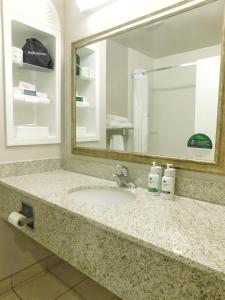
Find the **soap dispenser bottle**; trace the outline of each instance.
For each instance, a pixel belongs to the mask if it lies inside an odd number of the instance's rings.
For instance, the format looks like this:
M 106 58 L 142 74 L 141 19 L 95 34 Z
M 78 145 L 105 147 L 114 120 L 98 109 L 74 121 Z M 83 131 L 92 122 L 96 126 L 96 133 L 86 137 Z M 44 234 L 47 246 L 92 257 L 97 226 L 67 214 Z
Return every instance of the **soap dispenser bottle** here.
M 155 162 L 153 162 L 153 164 L 150 169 L 150 172 L 148 178 L 148 191 L 153 195 L 160 195 L 161 186 L 162 170 L 161 166 L 157 166 Z
M 167 168 L 165 170 L 164 175 L 162 178 L 162 189 L 161 194 L 162 198 L 168 199 L 172 199 L 174 198 L 175 186 L 175 169 L 170 167 L 174 166 L 171 164 L 167 164 Z

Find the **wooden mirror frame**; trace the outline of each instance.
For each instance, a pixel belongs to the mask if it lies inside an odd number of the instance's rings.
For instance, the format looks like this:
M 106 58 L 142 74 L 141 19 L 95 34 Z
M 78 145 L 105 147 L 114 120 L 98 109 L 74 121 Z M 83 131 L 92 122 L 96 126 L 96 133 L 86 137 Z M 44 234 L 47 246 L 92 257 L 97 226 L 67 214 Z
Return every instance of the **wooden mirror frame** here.
M 217 130 L 215 148 L 215 157 L 214 161 L 206 161 L 162 156 L 150 155 L 138 153 L 124 152 L 109 150 L 85 147 L 76 146 L 76 102 L 74 101 L 76 93 L 76 66 L 75 64 L 76 50 L 80 48 L 114 36 L 152 23 L 160 21 L 167 18 L 196 8 L 219 0 L 186 0 L 176 4 L 155 12 L 144 17 L 139 18 L 124 24 L 88 37 L 72 43 L 72 68 L 71 72 L 72 78 L 72 140 L 72 153 L 74 154 L 90 156 L 102 158 L 148 164 L 154 161 L 160 164 L 172 163 L 176 168 L 221 174 L 225 174 L 225 88 L 224 90 L 225 74 L 225 30 L 223 24 L 223 32 L 221 44 L 221 58 L 220 81 L 218 110 L 217 123 Z

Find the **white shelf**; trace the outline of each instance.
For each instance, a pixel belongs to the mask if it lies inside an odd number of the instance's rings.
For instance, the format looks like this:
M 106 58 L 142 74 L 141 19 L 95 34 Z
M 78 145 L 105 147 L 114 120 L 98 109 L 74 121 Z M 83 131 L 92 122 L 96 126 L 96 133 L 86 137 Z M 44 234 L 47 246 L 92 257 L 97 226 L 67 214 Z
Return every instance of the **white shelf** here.
M 14 127 L 15 136 L 18 138 L 28 138 L 45 137 L 49 137 L 49 127 L 45 126 L 32 126 L 24 125 L 20 125 Z
M 13 68 L 16 70 L 27 70 L 39 72 L 53 72 L 53 69 L 51 69 L 45 68 L 30 64 L 26 63 L 21 64 L 13 63 Z
M 90 106 L 88 102 L 86 101 L 76 101 L 76 107 L 79 108 L 90 108 Z
M 50 104 L 50 99 L 42 97 L 32 96 L 21 94 L 15 95 L 14 93 L 13 97 L 14 101 L 22 104 L 30 103 L 41 104 Z
M 95 108 L 95 107 L 90 105 L 89 102 L 85 101 L 81 102 L 83 101 L 76 101 L 76 107 L 79 108 L 96 109 Z

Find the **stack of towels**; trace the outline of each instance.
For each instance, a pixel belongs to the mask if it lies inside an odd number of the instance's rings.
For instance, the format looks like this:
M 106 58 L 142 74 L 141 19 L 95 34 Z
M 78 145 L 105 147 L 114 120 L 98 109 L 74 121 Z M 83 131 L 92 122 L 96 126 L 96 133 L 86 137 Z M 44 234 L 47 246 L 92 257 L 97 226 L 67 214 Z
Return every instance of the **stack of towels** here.
M 90 69 L 87 67 L 80 67 L 80 74 L 78 74 L 82 77 L 92 77 L 92 75 Z
M 19 48 L 15 47 L 12 47 L 12 59 L 13 63 L 17 64 L 22 66 L 23 64 L 23 50 Z
M 128 121 L 128 118 L 122 116 L 109 114 L 106 117 L 106 128 L 109 129 L 120 129 L 131 128 L 133 127 L 132 123 Z M 110 138 L 109 149 L 117 151 L 124 151 L 125 147 L 124 146 L 124 137 L 121 135 L 111 135 Z
M 47 93 L 39 92 L 36 91 L 36 86 L 30 83 L 26 82 L 20 81 L 18 86 L 14 87 L 13 90 L 13 96 L 14 100 L 32 103 L 46 103 L 46 104 L 50 103 L 50 100 Z
M 124 151 L 124 139 L 122 135 L 111 135 L 110 138 L 109 148 L 110 150 L 119 151 Z
M 132 128 L 133 126 L 131 122 L 129 122 L 128 118 L 122 116 L 110 114 L 109 113 L 106 117 L 106 127 L 109 128 L 114 129 L 121 128 Z

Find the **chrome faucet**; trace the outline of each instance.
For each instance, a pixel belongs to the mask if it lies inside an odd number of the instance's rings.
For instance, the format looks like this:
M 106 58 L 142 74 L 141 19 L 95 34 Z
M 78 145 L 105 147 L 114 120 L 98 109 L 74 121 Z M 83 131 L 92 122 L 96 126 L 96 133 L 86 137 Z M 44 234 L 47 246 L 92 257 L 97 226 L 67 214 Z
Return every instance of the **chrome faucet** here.
M 136 185 L 134 183 L 130 182 L 129 181 L 128 172 L 128 168 L 125 166 L 118 164 L 116 173 L 113 174 L 113 178 L 115 178 L 118 186 L 120 187 L 135 188 L 136 188 Z

